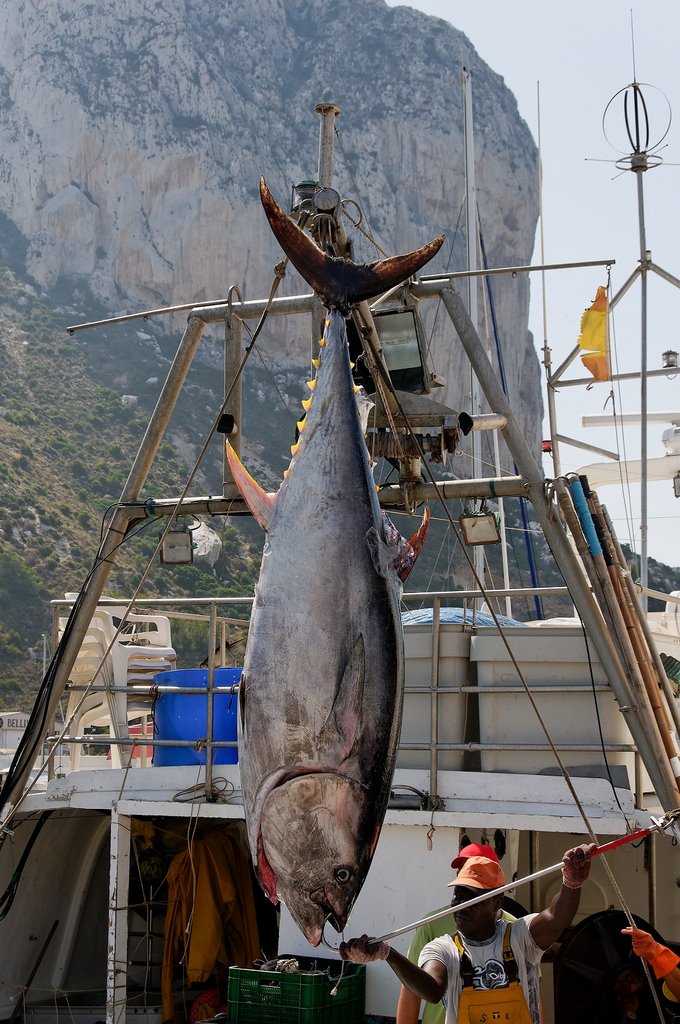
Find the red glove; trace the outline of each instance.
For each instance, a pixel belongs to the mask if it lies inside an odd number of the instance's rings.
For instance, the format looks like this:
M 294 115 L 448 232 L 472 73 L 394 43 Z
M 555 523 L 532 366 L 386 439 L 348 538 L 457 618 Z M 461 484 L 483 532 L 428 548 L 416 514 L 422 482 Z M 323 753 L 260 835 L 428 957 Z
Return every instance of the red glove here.
M 376 942 L 364 934 L 359 938 L 351 939 L 347 942 L 342 942 L 339 947 L 339 954 L 341 959 L 351 961 L 355 963 L 364 964 L 387 959 L 391 950 L 389 943 L 385 941 Z
M 593 853 L 597 848 L 596 844 L 584 844 L 568 851 L 564 854 L 562 871 L 563 881 L 563 886 L 570 889 L 580 889 L 588 877 Z
M 628 927 L 623 929 L 621 933 L 632 937 L 632 950 L 639 956 L 646 960 L 652 968 L 657 979 L 666 977 L 680 962 L 680 958 L 665 946 L 659 943 L 648 933 L 642 929 Z

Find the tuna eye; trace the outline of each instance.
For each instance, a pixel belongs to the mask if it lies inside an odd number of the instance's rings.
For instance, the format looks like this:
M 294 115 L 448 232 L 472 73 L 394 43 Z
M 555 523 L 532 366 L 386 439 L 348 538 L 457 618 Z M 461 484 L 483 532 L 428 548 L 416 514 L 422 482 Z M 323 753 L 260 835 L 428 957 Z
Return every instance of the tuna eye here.
M 340 867 L 335 870 L 334 875 L 335 880 L 339 883 L 343 884 L 349 881 L 351 877 L 351 872 L 349 868 L 345 867 Z

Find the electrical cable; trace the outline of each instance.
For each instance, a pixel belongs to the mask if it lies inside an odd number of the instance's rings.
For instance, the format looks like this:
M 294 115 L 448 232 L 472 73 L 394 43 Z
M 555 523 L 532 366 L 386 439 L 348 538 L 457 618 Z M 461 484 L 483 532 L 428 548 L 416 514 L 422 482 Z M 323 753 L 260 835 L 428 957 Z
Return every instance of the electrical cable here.
M 6 917 L 12 907 L 23 871 L 31 851 L 42 829 L 50 816 L 51 812 L 47 811 L 42 813 L 35 826 L 9 881 L 5 890 L 0 896 L 0 921 Z

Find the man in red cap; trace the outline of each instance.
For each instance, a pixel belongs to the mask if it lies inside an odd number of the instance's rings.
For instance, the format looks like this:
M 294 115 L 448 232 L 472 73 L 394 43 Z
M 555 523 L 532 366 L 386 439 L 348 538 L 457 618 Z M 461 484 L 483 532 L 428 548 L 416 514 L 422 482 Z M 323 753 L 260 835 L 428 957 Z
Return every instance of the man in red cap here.
M 503 897 L 497 890 L 505 884 L 505 877 L 498 862 L 487 857 L 470 857 L 451 884 L 453 888 L 452 908 L 457 929 L 454 935 L 443 935 L 427 944 L 421 952 L 418 967 L 384 941 L 377 942 L 365 935 L 340 944 L 339 953 L 342 959 L 360 963 L 386 960 L 401 982 L 420 998 L 430 1003 L 445 1002 L 446 1024 L 468 1024 L 472 1021 L 509 1021 L 513 1024 L 540 1024 L 538 981 L 538 965 L 545 951 L 572 921 L 580 903 L 580 890 L 588 876 L 594 843 L 573 848 L 563 855 L 562 885 L 549 907 L 537 914 L 530 914 L 512 923 L 497 919 Z M 470 907 L 458 908 L 482 894 L 488 897 Z
M 444 933 L 452 934 L 457 929 L 452 910 L 447 916 L 424 925 L 417 929 L 406 955 L 410 961 L 417 964 L 422 950 L 426 944 Z M 399 995 L 396 1013 L 396 1024 L 418 1024 L 421 1004 L 421 999 L 402 984 Z M 459 870 L 470 857 L 485 857 L 498 863 L 498 856 L 492 847 L 483 843 L 471 843 L 462 847 L 457 855 L 451 863 L 451 868 Z M 445 1012 L 443 1004 L 440 1002 L 435 1004 L 426 1003 L 422 1017 L 422 1024 L 445 1024 Z M 513 916 L 503 910 L 502 915 L 505 920 L 515 921 Z M 446 908 L 442 907 L 430 913 L 433 915 Z

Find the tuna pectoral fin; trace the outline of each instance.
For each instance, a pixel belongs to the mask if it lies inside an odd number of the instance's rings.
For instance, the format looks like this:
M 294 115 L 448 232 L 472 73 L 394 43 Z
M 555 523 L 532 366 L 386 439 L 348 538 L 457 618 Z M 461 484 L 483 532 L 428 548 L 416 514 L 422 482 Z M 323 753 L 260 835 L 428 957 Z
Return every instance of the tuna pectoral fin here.
M 365 538 L 376 572 L 388 580 L 395 572 L 402 584 L 407 579 L 421 551 L 429 525 L 430 517 L 429 510 L 426 506 L 421 525 L 408 541 L 401 535 L 385 512 L 382 513 L 382 538 L 374 526 L 367 532 Z
M 361 733 L 361 724 L 365 674 L 365 650 L 363 637 L 361 633 L 357 638 L 337 689 L 331 710 L 321 729 L 319 737 L 322 751 L 331 749 L 339 755 L 340 761 L 350 756 L 354 751 Z
M 271 518 L 271 512 L 275 495 L 265 492 L 261 486 L 255 481 L 242 464 L 236 453 L 227 440 L 226 445 L 227 460 L 234 480 L 252 514 L 263 530 L 268 531 Z
M 371 264 L 359 265 L 328 255 L 313 242 L 296 223 L 289 218 L 276 201 L 262 177 L 260 183 L 261 201 L 273 232 L 291 262 L 315 291 L 325 299 L 328 305 L 346 309 L 354 304 L 381 294 L 412 276 L 438 252 L 444 240 L 443 235 L 414 252 L 396 256 Z
M 406 581 L 421 551 L 429 525 L 430 519 L 429 509 L 426 505 L 421 526 L 407 541 L 400 534 L 398 544 L 399 552 L 393 563 L 394 568 L 402 583 Z M 385 528 L 388 522 L 393 530 L 398 533 L 388 517 L 384 515 Z

